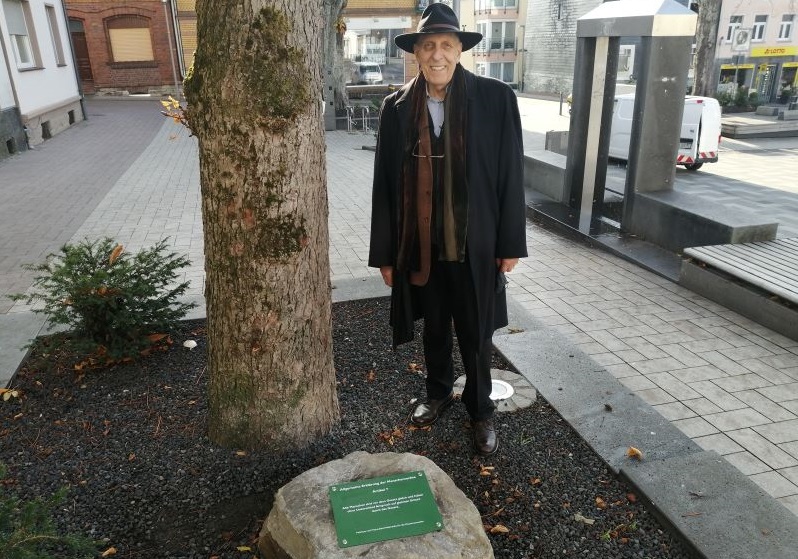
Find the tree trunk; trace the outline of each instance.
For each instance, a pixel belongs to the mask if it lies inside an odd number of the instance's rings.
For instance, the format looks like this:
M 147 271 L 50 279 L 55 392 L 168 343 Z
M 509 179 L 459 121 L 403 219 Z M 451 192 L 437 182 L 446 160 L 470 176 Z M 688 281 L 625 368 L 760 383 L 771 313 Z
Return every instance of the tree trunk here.
M 205 256 L 209 382 L 209 436 L 215 443 L 234 448 L 299 446 L 329 431 L 339 417 L 332 354 L 325 151 L 320 108 L 323 15 L 318 0 L 243 0 L 227 2 L 199 0 L 196 6 L 198 21 L 198 43 L 193 70 L 186 78 L 187 118 L 199 141 Z
M 699 4 L 698 21 L 696 36 L 696 48 L 694 70 L 694 81 L 692 93 L 699 96 L 714 97 L 717 91 L 717 85 L 718 77 L 715 70 L 715 54 L 721 7 L 721 0 L 700 0 Z
M 334 105 L 336 111 L 343 110 L 348 104 L 348 98 L 345 87 L 347 70 L 344 66 L 343 51 L 343 34 L 345 30 L 342 17 L 348 0 L 324 0 L 324 17 L 325 21 L 324 40 L 324 69 L 332 68 Z

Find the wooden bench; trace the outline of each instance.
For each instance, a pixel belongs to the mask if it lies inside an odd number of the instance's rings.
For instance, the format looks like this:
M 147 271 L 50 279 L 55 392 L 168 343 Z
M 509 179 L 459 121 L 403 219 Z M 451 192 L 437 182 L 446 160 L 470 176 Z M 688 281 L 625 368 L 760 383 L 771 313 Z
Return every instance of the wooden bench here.
M 685 248 L 684 255 L 689 258 L 683 261 L 680 276 L 680 284 L 752 319 L 788 337 L 798 340 L 798 238 L 782 238 L 768 241 L 695 247 Z

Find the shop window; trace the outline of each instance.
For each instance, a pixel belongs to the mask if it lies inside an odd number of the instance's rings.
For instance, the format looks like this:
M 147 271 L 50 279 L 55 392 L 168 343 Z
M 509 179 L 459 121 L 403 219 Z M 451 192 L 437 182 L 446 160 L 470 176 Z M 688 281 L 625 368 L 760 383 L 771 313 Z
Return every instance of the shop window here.
M 18 69 L 27 69 L 41 67 L 41 63 L 29 3 L 23 0 L 3 0 L 3 6 L 7 25 L 11 41 L 11 45 Z
M 57 65 L 61 66 L 65 65 L 65 59 L 62 39 L 54 6 L 50 5 L 45 5 L 45 8 L 48 20 L 53 48 L 55 58 Z
M 784 14 L 782 18 L 781 24 L 779 30 L 778 40 L 789 40 L 791 39 L 793 24 L 795 16 L 794 14 Z
M 743 16 L 737 15 L 731 15 L 730 18 L 729 25 L 727 29 L 726 38 L 726 43 L 731 43 L 736 29 L 740 28 L 743 22 Z
M 152 43 L 148 19 L 137 16 L 119 16 L 105 21 L 108 35 L 112 60 L 114 62 L 131 62 L 150 61 L 154 60 Z
M 764 40 L 764 34 L 768 16 L 766 15 L 756 15 L 754 23 L 752 30 L 751 40 L 760 42 Z

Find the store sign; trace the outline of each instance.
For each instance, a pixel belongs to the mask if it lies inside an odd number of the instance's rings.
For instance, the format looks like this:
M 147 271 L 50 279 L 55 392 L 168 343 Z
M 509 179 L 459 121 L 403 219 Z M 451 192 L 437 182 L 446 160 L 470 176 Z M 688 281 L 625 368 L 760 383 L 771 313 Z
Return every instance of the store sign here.
M 741 69 L 739 70 L 748 69 L 754 69 L 754 64 L 742 64 L 738 65 L 730 64 L 722 64 L 721 66 L 721 70 L 728 70 Z
M 793 56 L 798 55 L 798 46 L 786 46 L 782 47 L 755 47 L 751 49 L 750 57 L 765 57 L 788 56 Z
M 339 547 L 348 547 L 381 541 L 420 535 L 442 529 L 443 521 L 424 471 L 415 471 L 383 477 L 366 479 L 329 486 L 329 494 Z

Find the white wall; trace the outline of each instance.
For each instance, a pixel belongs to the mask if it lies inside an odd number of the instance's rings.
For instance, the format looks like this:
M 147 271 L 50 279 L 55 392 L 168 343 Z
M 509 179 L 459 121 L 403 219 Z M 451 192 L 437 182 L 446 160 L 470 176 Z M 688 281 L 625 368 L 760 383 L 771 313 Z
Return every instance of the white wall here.
M 11 76 L 16 88 L 20 111 L 23 115 L 34 116 L 40 113 L 57 107 L 78 98 L 79 94 L 69 43 L 69 36 L 61 0 L 30 0 L 29 4 L 41 60 L 42 69 L 23 71 L 17 70 L 13 52 L 8 48 L 9 61 L 12 69 Z M 49 22 L 45 10 L 45 4 L 52 5 L 55 9 L 66 66 L 57 66 Z M 0 31 L 3 35 L 3 43 L 10 47 L 10 41 L 3 11 L 0 8 Z
M 10 78 L 5 61 L 2 56 L 2 46 L 0 46 L 0 110 L 6 109 L 15 105 Z

